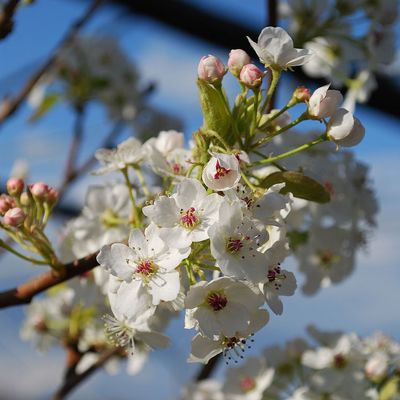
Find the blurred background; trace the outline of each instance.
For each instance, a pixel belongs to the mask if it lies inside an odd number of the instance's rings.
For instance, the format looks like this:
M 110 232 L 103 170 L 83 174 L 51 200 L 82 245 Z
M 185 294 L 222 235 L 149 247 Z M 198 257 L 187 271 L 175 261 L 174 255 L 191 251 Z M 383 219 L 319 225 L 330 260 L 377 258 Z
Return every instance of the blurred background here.
M 400 266 L 399 261 L 400 217 L 398 172 L 400 168 L 400 113 L 398 109 L 400 90 L 399 57 L 390 68 L 390 75 L 379 78 L 378 87 L 367 104 L 357 106 L 356 114 L 366 127 L 366 139 L 354 149 L 358 159 L 368 164 L 380 207 L 377 227 L 370 235 L 366 249 L 358 255 L 356 271 L 343 283 L 323 290 L 313 297 L 306 297 L 299 291 L 292 297 L 284 299 L 284 314 L 280 317 L 272 315 L 270 323 L 256 337 L 255 346 L 248 353 L 257 353 L 265 346 L 284 342 L 297 336 L 304 336 L 306 326 L 312 323 L 320 328 L 355 332 L 362 336 L 380 330 L 400 341 L 399 307 L 400 301 Z M 219 0 L 153 1 L 120 0 L 103 5 L 82 29 L 84 34 L 110 36 L 116 39 L 138 69 L 142 89 L 148 91 L 145 102 L 161 114 L 158 131 L 143 130 L 143 134 L 157 134 L 160 129 L 182 129 L 188 140 L 202 122 L 196 87 L 197 63 L 203 55 L 214 54 L 226 63 L 230 48 L 243 48 L 255 59 L 245 35 L 255 38 L 269 20 L 267 0 Z M 32 4 L 17 11 L 13 30 L 0 44 L 0 96 L 14 95 L 50 55 L 72 23 L 84 13 L 89 3 L 82 0 L 37 0 Z M 44 181 L 58 188 L 62 179 L 74 122 L 74 110 L 64 104 L 56 106 L 37 122 L 27 122 L 33 110 L 25 102 L 15 114 L 0 125 L 0 179 L 3 186 L 17 160 L 25 160 L 29 169 L 29 181 Z M 186 363 L 192 332 L 182 330 L 183 320 L 179 318 L 173 321 L 167 332 L 173 341 L 170 348 L 152 353 L 149 361 L 137 376 L 128 376 L 122 365 L 118 374 L 113 377 L 102 370 L 86 381 L 71 395 L 70 399 L 177 399 L 183 384 L 189 383 L 201 366 Z M 0 399 L 49 399 L 61 380 L 64 366 L 64 352 L 56 348 L 45 354 L 38 354 L 31 344 L 20 340 L 19 331 L 24 315 L 24 307 L 0 310 Z M 84 160 L 99 147 L 113 125 L 100 105 L 92 105 L 88 110 L 84 123 L 85 137 L 78 160 Z M 95 177 L 86 174 L 67 189 L 57 221 L 51 227 L 56 238 L 68 215 L 83 204 L 87 184 L 103 182 L 108 177 Z M 40 266 L 34 268 L 9 255 L 0 255 L 0 290 L 5 290 L 40 272 Z M 286 75 L 278 92 L 277 105 L 285 105 L 294 88 L 301 83 L 314 90 L 322 82 L 308 79 L 301 71 Z M 226 83 L 227 93 L 233 95 L 237 89 L 236 82 L 227 78 Z M 116 143 L 134 132 L 128 124 L 121 132 Z M 225 373 L 222 362 L 216 371 L 216 375 Z M 400 39 L 400 29 L 396 26 L 396 41 Z

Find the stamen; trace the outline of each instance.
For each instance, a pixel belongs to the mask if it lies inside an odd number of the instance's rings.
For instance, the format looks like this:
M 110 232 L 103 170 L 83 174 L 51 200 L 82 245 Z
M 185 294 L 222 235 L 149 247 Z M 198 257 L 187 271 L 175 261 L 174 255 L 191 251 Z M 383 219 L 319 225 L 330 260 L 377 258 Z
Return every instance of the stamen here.
M 229 169 L 227 169 L 221 166 L 218 160 L 217 160 L 215 168 L 216 168 L 216 171 L 214 175 L 214 179 L 219 179 L 227 175 L 231 170 Z
M 228 301 L 226 297 L 223 293 L 224 292 L 212 292 L 208 294 L 206 301 L 210 308 L 214 310 L 215 311 L 219 311 L 226 307 Z
M 182 226 L 188 229 L 192 229 L 196 227 L 200 222 L 200 220 L 194 207 L 190 207 L 189 209 L 185 211 L 181 210 L 181 215 L 180 222 Z

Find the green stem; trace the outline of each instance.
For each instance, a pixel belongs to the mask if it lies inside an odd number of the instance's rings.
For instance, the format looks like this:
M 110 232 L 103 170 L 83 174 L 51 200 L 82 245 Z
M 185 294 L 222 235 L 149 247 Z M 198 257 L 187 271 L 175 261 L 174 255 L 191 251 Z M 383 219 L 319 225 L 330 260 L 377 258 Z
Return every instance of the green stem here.
M 241 175 L 243 179 L 253 192 L 257 191 L 256 190 L 256 187 L 252 184 L 243 171 L 241 171 Z
M 143 192 L 148 199 L 151 195 L 151 194 L 146 183 L 142 172 L 139 166 L 134 166 L 134 169 L 141 184 L 143 189 Z
M 329 140 L 326 134 L 327 133 L 324 133 L 316 139 L 310 142 L 291 150 L 274 157 L 272 157 L 252 163 L 252 166 L 261 165 L 269 163 L 272 163 L 278 160 L 288 157 L 292 155 L 308 149 L 316 145 L 325 141 Z
M 20 253 L 16 250 L 11 247 L 12 246 L 7 245 L 4 241 L 0 240 L 0 247 L 1 247 L 10 252 L 18 257 L 35 264 L 45 265 L 49 265 L 48 264 L 46 261 L 38 260 L 31 258 Z
M 258 117 L 257 119 L 258 114 L 259 98 L 260 91 L 257 87 L 256 89 L 253 89 L 254 94 L 253 115 L 252 123 L 250 133 L 250 137 L 253 137 L 257 127 L 258 123 Z
M 287 104 L 287 105 L 282 108 L 282 109 L 275 113 L 266 121 L 258 128 L 261 130 L 265 129 L 272 121 L 276 119 L 285 112 L 289 109 L 294 106 L 294 104 L 290 105 Z
M 297 125 L 308 118 L 308 116 L 307 112 L 305 112 L 296 119 L 289 124 L 275 132 L 263 138 L 256 142 L 253 146 L 253 148 L 258 147 L 265 143 L 270 141 L 273 138 L 286 131 Z
M 281 70 L 279 69 L 270 68 L 272 75 L 272 79 L 271 84 L 268 90 L 266 98 L 263 104 L 260 109 L 260 114 L 262 115 L 265 111 L 269 111 L 269 108 L 275 91 L 281 75 Z
M 186 177 L 190 177 L 194 169 L 195 168 L 199 166 L 199 164 L 192 164 L 188 169 L 186 173 Z
M 124 176 L 125 182 L 127 186 L 132 207 L 134 220 L 134 224 L 137 228 L 141 225 L 141 221 L 140 214 L 138 209 L 133 191 L 133 188 L 130 181 L 127 168 L 124 168 L 120 170 Z
M 211 130 L 208 130 L 205 132 L 217 138 L 223 146 L 224 146 L 225 150 L 229 151 L 230 147 L 220 135 L 215 131 Z

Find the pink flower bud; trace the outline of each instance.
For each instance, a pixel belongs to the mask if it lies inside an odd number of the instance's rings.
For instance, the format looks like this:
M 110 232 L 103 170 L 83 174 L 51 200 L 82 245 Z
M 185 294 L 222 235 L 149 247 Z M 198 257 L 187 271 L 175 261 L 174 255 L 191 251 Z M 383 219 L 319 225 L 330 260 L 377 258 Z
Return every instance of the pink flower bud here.
M 244 65 L 249 64 L 251 63 L 251 59 L 250 57 L 244 50 L 240 49 L 234 49 L 230 51 L 229 56 L 228 63 L 228 67 L 230 71 L 234 76 L 239 77 L 242 69 Z
M 261 85 L 264 74 L 258 67 L 253 64 L 246 64 L 242 69 L 240 73 L 240 81 L 247 86 L 251 88 L 255 88 L 260 86 Z
M 3 215 L 10 209 L 14 207 L 15 207 L 16 203 L 15 203 L 14 199 L 7 195 L 4 194 L 0 196 L 0 214 Z
M 6 183 L 8 193 L 12 196 L 19 196 L 22 192 L 24 188 L 24 182 L 22 179 L 18 178 L 14 178 L 12 177 L 7 181 L 7 185 Z
M 309 89 L 303 86 L 298 86 L 294 92 L 293 91 L 292 97 L 288 105 L 292 105 L 309 101 L 311 94 Z
M 4 216 L 3 220 L 5 224 L 11 226 L 16 227 L 20 225 L 25 221 L 26 215 L 22 209 L 17 207 L 11 209 L 9 209 Z
M 49 189 L 48 185 L 42 182 L 38 182 L 29 186 L 29 188 L 33 196 L 41 200 L 42 200 L 46 199 Z
M 221 81 L 226 72 L 225 67 L 221 60 L 216 57 L 212 55 L 208 55 L 201 58 L 198 67 L 198 77 L 202 80 L 211 83 Z
M 52 188 L 49 188 L 47 195 L 47 201 L 50 205 L 54 205 L 58 200 L 59 194 L 57 190 L 51 187 Z

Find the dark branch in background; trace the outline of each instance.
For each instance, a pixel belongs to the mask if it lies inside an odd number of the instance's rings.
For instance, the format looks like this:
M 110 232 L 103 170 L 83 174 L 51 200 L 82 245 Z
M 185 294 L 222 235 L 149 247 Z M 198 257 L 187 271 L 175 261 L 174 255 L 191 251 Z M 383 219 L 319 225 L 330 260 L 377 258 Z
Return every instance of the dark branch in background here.
M 18 94 L 10 98 L 6 98 L 0 106 L 0 126 L 8 118 L 15 113 L 37 83 L 40 79 L 49 69 L 54 64 L 59 50 L 70 43 L 83 26 L 89 21 L 101 4 L 105 3 L 105 0 L 94 0 L 83 16 L 78 19 L 70 28 L 66 34 L 61 40 L 52 55 L 48 59 L 31 77 L 26 83 Z
M 105 350 L 105 351 L 99 355 L 99 359 L 90 367 L 81 374 L 71 373 L 65 377 L 65 379 L 60 388 L 56 393 L 53 398 L 53 400 L 62 400 L 83 381 L 93 374 L 95 372 L 101 368 L 114 356 L 118 354 L 122 350 L 118 349 Z
M 30 303 L 33 297 L 42 292 L 58 284 L 89 271 L 98 265 L 96 258 L 98 251 L 92 254 L 80 259 L 64 265 L 62 271 L 58 272 L 50 270 L 12 289 L 0 293 L 0 308 L 4 308 L 14 306 Z
M 208 379 L 211 375 L 221 359 L 222 359 L 222 354 L 219 354 L 210 359 L 209 362 L 202 367 L 199 372 L 195 379 L 196 383 L 202 380 Z
M 0 40 L 3 39 L 9 35 L 12 31 L 14 24 L 14 20 L 13 20 L 15 12 L 16 12 L 20 0 L 9 0 L 4 6 L 1 12 L 0 17 Z
M 253 40 L 257 39 L 261 27 L 251 28 L 247 26 L 223 17 L 218 16 L 193 5 L 186 1 L 176 0 L 163 1 L 155 0 L 110 0 L 110 3 L 123 6 L 134 15 L 139 15 L 149 17 L 177 30 L 190 35 L 200 40 L 204 40 L 227 49 L 238 48 L 242 48 L 249 51 L 251 50 L 245 35 L 251 36 Z M 400 89 L 398 84 L 388 77 L 379 74 L 377 77 L 378 88 L 374 91 L 367 104 L 369 106 L 399 118 L 398 101 L 400 97 Z M 300 68 L 295 68 L 295 76 L 306 85 L 323 85 L 327 82 L 322 79 L 312 79 L 304 74 Z

